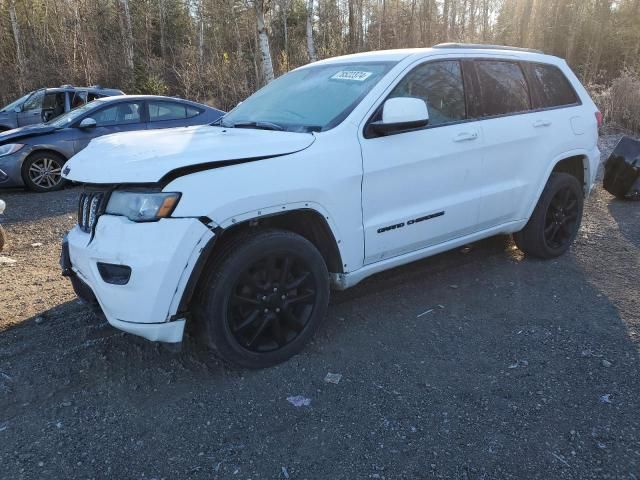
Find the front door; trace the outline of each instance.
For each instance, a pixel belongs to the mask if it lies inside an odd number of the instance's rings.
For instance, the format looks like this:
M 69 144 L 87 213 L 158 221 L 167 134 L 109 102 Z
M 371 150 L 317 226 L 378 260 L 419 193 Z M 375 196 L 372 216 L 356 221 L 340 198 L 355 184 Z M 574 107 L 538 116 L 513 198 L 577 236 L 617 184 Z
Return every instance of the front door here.
M 479 122 L 468 120 L 461 63 L 456 60 L 439 60 L 424 63 L 412 69 L 394 88 L 389 97 L 412 97 L 424 99 L 427 104 L 430 119 L 427 128 L 397 134 L 361 139 L 363 162 L 362 206 L 365 237 L 365 263 L 368 264 L 441 243 L 476 231 L 481 191 L 483 133 Z M 375 121 L 380 110 L 371 120 Z
M 74 139 L 74 154 L 85 148 L 92 139 L 101 136 L 113 133 L 140 130 L 144 130 L 147 128 L 143 112 L 143 102 L 139 101 L 118 101 L 95 112 L 90 113 L 85 118 L 93 118 L 96 122 L 96 127 L 85 129 L 76 128 L 76 135 Z
M 21 110 L 17 115 L 17 125 L 20 127 L 43 122 L 42 115 L 42 107 L 45 94 L 45 90 L 38 90 L 31 95 L 23 104 Z

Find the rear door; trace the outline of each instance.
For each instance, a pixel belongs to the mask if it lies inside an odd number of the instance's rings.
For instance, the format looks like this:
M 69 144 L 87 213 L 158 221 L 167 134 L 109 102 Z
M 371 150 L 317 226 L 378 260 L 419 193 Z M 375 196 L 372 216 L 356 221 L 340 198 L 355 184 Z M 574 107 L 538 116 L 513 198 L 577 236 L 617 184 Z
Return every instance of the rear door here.
M 593 110 L 585 109 L 573 87 L 558 66 L 547 64 L 523 62 L 522 66 L 526 74 L 531 89 L 534 112 L 533 117 L 534 125 L 544 139 L 541 145 L 540 155 L 543 165 L 536 165 L 528 174 L 536 178 L 537 182 L 532 187 L 531 195 L 537 194 L 537 187 L 545 183 L 549 162 L 566 152 L 576 149 L 581 149 L 585 147 L 585 137 L 592 134 L 592 125 L 594 121 Z
M 479 190 L 478 183 L 482 165 L 482 145 L 484 141 L 479 123 L 469 117 L 466 107 L 462 63 L 456 59 L 426 61 L 416 66 L 403 77 L 386 98 L 411 97 L 423 99 L 427 104 L 430 119 L 427 128 L 383 136 L 364 135 L 361 141 L 363 160 L 362 206 L 365 235 L 365 263 L 371 263 L 434 245 L 477 231 Z M 380 115 L 383 101 L 369 121 L 376 121 Z
M 167 100 L 147 100 L 149 116 L 148 129 L 154 129 L 171 128 L 176 127 L 196 125 L 200 124 L 199 117 L 204 110 L 188 104 L 180 102 L 174 102 Z
M 531 169 L 541 168 L 545 161 L 543 147 L 545 128 L 532 110 L 531 94 L 523 69 L 518 61 L 498 58 L 481 58 L 468 62 L 474 88 L 473 115 L 481 120 L 485 147 L 482 159 L 482 175 L 477 186 L 482 189 L 479 214 L 479 228 L 483 230 L 521 219 L 523 214 L 523 206 L 527 201 L 527 194 L 532 184 Z
M 146 116 L 144 110 L 144 103 L 141 101 L 123 101 L 110 104 L 94 112 L 92 112 L 83 118 L 93 118 L 96 122 L 96 127 L 87 129 L 75 128 L 74 147 L 75 153 L 85 148 L 92 139 L 101 136 L 113 133 L 140 130 L 146 130 Z

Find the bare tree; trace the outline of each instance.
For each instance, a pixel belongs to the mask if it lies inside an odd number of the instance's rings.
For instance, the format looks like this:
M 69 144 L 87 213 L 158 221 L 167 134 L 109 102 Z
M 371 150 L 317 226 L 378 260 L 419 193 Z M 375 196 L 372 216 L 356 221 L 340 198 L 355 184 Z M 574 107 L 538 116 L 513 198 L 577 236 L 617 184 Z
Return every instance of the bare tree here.
M 129 6 L 129 0 L 119 0 L 122 6 L 124 19 L 123 40 L 124 44 L 126 64 L 131 76 L 129 80 L 132 80 L 134 69 L 134 53 L 132 24 Z
M 307 6 L 306 29 L 307 53 L 308 51 L 309 60 L 313 62 L 317 60 L 317 56 L 314 42 L 313 33 L 313 26 L 314 4 L 314 0 L 308 0 Z
M 19 87 L 21 91 L 24 90 L 25 81 L 26 61 L 22 48 L 21 41 L 21 34 L 16 12 L 14 0 L 9 0 L 9 13 L 15 45 L 16 57 L 18 73 Z
M 274 79 L 274 73 L 272 60 L 271 56 L 268 36 L 265 23 L 265 11 L 269 8 L 265 0 L 254 0 L 257 24 L 258 41 L 261 59 L 261 71 L 263 84 L 268 83 Z

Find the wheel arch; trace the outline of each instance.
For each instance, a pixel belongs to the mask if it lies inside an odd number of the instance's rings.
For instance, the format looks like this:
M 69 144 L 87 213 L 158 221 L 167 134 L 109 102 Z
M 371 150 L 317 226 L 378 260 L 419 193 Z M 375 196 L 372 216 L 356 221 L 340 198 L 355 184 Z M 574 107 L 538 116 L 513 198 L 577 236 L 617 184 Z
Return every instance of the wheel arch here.
M 530 219 L 544 189 L 553 173 L 568 173 L 576 177 L 582 186 L 585 198 L 589 191 L 589 182 L 592 177 L 591 172 L 591 166 L 588 152 L 584 150 L 574 150 L 559 155 L 551 161 L 540 183 L 537 188 L 524 217 L 526 219 L 525 223 Z
M 237 236 L 248 233 L 253 229 L 257 231 L 264 229 L 279 229 L 294 232 L 309 240 L 318 250 L 324 259 L 330 273 L 344 273 L 344 266 L 339 245 L 340 241 L 335 235 L 330 223 L 330 218 L 318 210 L 311 208 L 307 202 L 305 207 L 291 208 L 280 207 L 281 211 L 265 214 L 261 211 L 256 212 L 259 216 L 243 216 L 242 220 L 233 218 L 217 226 L 212 227 L 215 234 L 202 249 L 184 290 L 177 311 L 176 318 L 189 311 L 191 303 L 203 277 L 206 267 L 223 247 L 227 243 Z M 210 224 L 214 223 L 207 217 L 200 219 L 205 223 Z
M 556 161 L 552 170 L 549 174 L 549 177 L 553 173 L 567 173 L 575 177 L 582 186 L 583 192 L 587 193 L 587 183 L 591 173 L 589 172 L 590 166 L 588 157 L 584 154 L 578 154 L 561 158 Z
M 22 160 L 20 167 L 21 174 L 24 182 L 25 180 L 25 173 L 24 166 L 31 157 L 36 154 L 49 152 L 54 154 L 57 156 L 61 157 L 65 163 L 68 159 L 67 155 L 53 148 L 49 147 L 36 147 L 27 154 Z

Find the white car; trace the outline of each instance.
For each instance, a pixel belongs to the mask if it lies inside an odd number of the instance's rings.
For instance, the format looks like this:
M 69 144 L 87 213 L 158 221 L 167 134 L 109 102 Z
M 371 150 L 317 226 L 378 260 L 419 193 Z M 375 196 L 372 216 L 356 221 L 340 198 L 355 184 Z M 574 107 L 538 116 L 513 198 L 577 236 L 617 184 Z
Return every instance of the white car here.
M 535 51 L 489 46 L 449 44 L 432 48 L 373 52 L 329 59 L 298 68 L 261 89 L 212 126 L 116 134 L 99 138 L 65 164 L 63 176 L 86 185 L 79 204 L 78 223 L 64 240 L 61 263 L 80 297 L 97 302 L 112 326 L 154 341 L 181 342 L 186 323 L 225 360 L 246 367 L 265 367 L 285 360 L 299 351 L 324 320 L 331 287 L 345 290 L 370 275 L 493 235 L 513 233 L 518 246 L 529 256 L 553 258 L 567 251 L 580 226 L 584 199 L 592 189 L 600 157 L 597 141 L 600 113 L 564 60 Z

